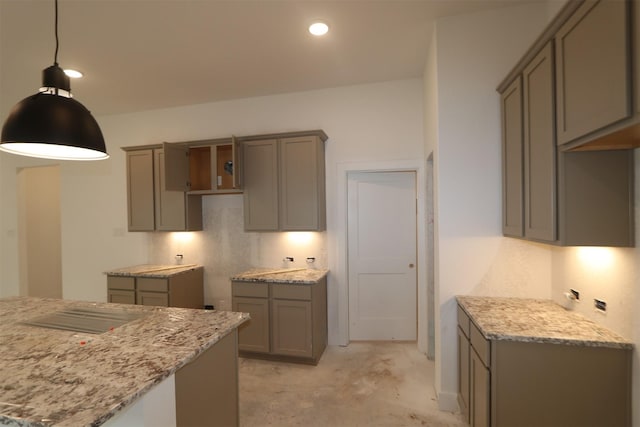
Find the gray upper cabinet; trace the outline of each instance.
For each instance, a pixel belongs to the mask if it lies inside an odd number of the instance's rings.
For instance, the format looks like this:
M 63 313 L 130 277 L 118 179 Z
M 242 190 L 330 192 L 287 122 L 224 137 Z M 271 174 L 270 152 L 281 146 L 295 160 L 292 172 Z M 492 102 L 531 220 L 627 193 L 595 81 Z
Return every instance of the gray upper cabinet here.
M 243 148 L 244 160 L 244 201 L 245 231 L 317 231 L 325 229 L 325 189 L 324 140 L 326 136 L 322 134 L 301 135 L 271 139 L 246 141 Z
M 244 142 L 244 217 L 245 231 L 273 231 L 279 229 L 278 208 L 279 189 L 278 184 L 278 141 L 274 139 Z
M 521 78 L 517 77 L 501 96 L 503 155 L 503 234 L 508 236 L 523 237 L 524 233 L 523 224 L 523 209 L 524 205 L 523 190 L 523 158 L 522 91 Z
M 547 242 L 553 242 L 557 240 L 556 171 L 556 151 L 554 121 L 554 83 L 552 42 L 549 42 L 532 60 L 501 96 L 503 145 L 503 234 L 512 237 L 520 237 Z
M 190 190 L 189 171 L 190 173 L 189 162 L 189 148 L 183 145 L 167 143 L 165 142 L 162 149 L 163 153 L 160 165 L 162 165 L 165 190 L 186 192 Z
M 127 190 L 129 231 L 193 231 L 202 230 L 202 210 L 201 197 L 187 194 L 181 191 L 167 191 L 164 170 L 164 149 L 143 149 L 141 150 L 127 150 Z
M 629 55 L 630 38 L 629 19 L 629 3 L 625 1 L 587 0 L 567 21 L 556 34 L 556 60 L 558 120 L 557 119 L 558 144 L 564 144 L 631 116 L 631 63 Z
M 182 191 L 168 191 L 165 179 L 166 176 L 164 167 L 164 149 L 154 150 L 155 159 L 157 167 L 155 168 L 154 179 L 156 191 L 155 222 L 156 230 L 161 231 L 195 231 L 202 230 L 203 226 L 202 221 L 202 205 L 200 196 L 189 195 Z
M 623 33 L 627 36 L 628 3 L 624 1 L 606 2 L 576 0 L 568 2 L 559 15 L 498 88 L 501 95 L 503 146 L 503 235 L 566 246 L 617 246 L 626 247 L 634 245 L 633 190 L 634 172 L 633 151 L 619 148 L 628 148 L 629 138 L 613 145 L 616 150 L 601 140 L 582 146 L 586 133 L 597 133 L 630 115 L 631 98 L 629 75 L 622 72 L 628 64 L 627 39 L 618 34 L 618 39 L 608 33 L 609 21 L 620 23 Z M 606 63 L 609 52 L 597 43 L 614 43 L 617 61 L 611 59 L 611 71 Z M 520 130 L 522 134 L 522 154 L 519 158 Z M 562 134 L 565 142 L 572 141 L 561 145 L 557 143 Z M 592 55 L 598 56 L 603 62 L 597 64 Z M 622 63 L 617 57 L 622 45 Z M 611 93 L 601 88 L 611 84 Z M 605 40 L 588 41 L 601 35 Z M 600 120 L 599 125 L 588 127 Z M 519 227 L 520 217 L 524 225 Z
M 220 139 L 196 141 L 177 143 L 162 143 L 165 154 L 164 161 L 166 184 L 168 190 L 188 192 L 192 194 L 202 194 L 237 193 L 241 191 L 242 151 L 239 142 L 235 137 Z
M 498 88 L 498 92 L 504 94 L 507 88 L 524 70 L 549 42 L 553 42 L 555 90 L 554 96 L 556 143 L 563 151 L 584 151 L 640 148 L 640 6 L 637 0 L 568 0 L 565 5 L 505 78 Z
M 153 166 L 154 162 L 153 150 L 149 149 L 144 150 L 130 151 L 126 153 L 127 183 L 128 221 L 128 227 L 129 231 L 150 231 L 155 229 L 154 180 Z
M 316 136 L 305 136 L 303 137 L 287 138 L 280 140 L 280 211 L 281 229 L 290 231 L 321 230 L 325 228 L 325 172 L 324 143 Z
M 558 164 L 559 196 L 559 243 L 568 246 L 611 246 L 630 247 L 634 245 L 634 155 L 632 150 L 559 152 Z
M 532 239 L 553 242 L 557 239 L 556 214 L 556 150 L 554 126 L 554 78 L 552 42 L 549 42 L 523 71 L 524 131 L 524 164 L 525 236 Z

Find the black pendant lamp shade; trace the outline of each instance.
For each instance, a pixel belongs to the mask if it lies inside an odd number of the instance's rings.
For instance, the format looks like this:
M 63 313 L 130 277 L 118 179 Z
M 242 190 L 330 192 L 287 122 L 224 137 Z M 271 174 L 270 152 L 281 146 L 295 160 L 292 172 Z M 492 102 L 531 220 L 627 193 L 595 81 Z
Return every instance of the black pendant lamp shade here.
M 35 157 L 64 160 L 97 160 L 109 158 L 102 133 L 96 121 L 88 110 L 79 102 L 71 98 L 69 78 L 55 61 L 54 64 L 43 71 L 43 86 L 39 92 L 22 100 L 13 107 L 2 129 L 0 150 L 16 154 Z M 56 57 L 57 55 L 57 0 L 56 1 Z

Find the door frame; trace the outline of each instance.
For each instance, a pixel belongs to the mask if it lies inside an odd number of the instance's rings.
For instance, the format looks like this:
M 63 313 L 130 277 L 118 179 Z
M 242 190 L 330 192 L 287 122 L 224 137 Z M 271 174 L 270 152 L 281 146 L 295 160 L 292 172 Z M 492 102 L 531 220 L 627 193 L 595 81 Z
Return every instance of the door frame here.
M 338 312 L 338 344 L 342 346 L 348 345 L 350 341 L 349 332 L 349 299 L 348 276 L 348 232 L 347 228 L 348 202 L 348 174 L 352 172 L 399 172 L 412 171 L 416 173 L 416 186 L 417 208 L 416 216 L 417 226 L 416 244 L 417 252 L 416 256 L 417 264 L 417 321 L 418 325 L 417 338 L 418 350 L 426 354 L 427 348 L 427 298 L 426 216 L 426 160 L 396 160 L 394 161 L 364 162 L 346 162 L 337 164 L 337 199 L 341 203 L 337 203 L 335 255 L 335 282 L 337 286 Z

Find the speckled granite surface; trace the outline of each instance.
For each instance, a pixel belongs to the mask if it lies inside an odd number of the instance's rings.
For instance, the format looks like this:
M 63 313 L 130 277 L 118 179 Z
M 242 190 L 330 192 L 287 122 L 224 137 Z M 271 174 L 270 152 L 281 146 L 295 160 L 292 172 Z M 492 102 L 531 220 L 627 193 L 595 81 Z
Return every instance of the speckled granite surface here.
M 22 297 L 0 298 L 0 424 L 20 426 L 96 426 L 103 423 L 218 341 L 249 318 L 247 314 L 242 313 L 71 301 Z M 145 317 L 131 322 L 99 335 L 86 334 L 24 325 L 19 322 L 64 309 L 94 307 L 146 313 Z
M 633 345 L 630 341 L 607 329 L 579 314 L 565 309 L 553 301 L 532 299 L 485 297 L 457 296 L 457 301 L 472 319 L 486 338 L 492 340 L 509 340 L 529 342 L 536 342 L 632 349 Z
M 138 265 L 107 271 L 104 274 L 112 276 L 124 276 L 160 278 L 165 278 L 198 268 L 203 268 L 203 267 L 195 264 L 183 265 L 154 265 L 147 264 L 143 265 Z
M 258 282 L 273 283 L 296 284 L 315 284 L 328 274 L 328 270 L 302 269 L 276 269 L 256 268 L 244 272 L 231 277 L 231 280 Z M 274 271 L 280 271 L 275 274 Z

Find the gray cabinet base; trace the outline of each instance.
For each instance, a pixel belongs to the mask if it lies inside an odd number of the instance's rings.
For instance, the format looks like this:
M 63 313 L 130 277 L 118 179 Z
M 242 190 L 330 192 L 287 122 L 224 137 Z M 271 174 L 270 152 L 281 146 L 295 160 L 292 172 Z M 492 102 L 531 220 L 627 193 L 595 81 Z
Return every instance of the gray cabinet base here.
M 246 351 L 240 351 L 238 356 L 245 358 L 267 360 L 282 362 L 293 363 L 305 364 L 310 365 L 317 365 L 323 353 L 325 348 L 323 348 L 315 358 L 310 358 L 291 356 L 278 355 L 265 353 L 261 353 Z

